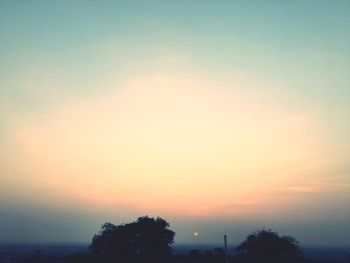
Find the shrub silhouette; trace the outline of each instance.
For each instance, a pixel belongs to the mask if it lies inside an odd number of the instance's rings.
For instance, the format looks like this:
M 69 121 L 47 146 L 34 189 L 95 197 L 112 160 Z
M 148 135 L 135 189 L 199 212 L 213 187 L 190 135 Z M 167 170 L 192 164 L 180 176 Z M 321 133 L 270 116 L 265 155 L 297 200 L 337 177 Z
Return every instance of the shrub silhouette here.
M 162 263 L 170 261 L 171 251 L 171 245 L 173 245 L 175 233 L 169 229 L 169 223 L 163 219 L 158 217 L 156 219 L 146 216 L 138 218 L 135 222 L 117 226 L 110 223 L 105 223 L 99 233 L 94 236 L 90 248 L 91 252 L 99 261 L 110 262 L 147 262 Z
M 251 233 L 236 249 L 244 259 L 248 262 L 260 262 L 262 263 L 267 262 L 271 263 L 284 262 L 296 262 L 300 256 L 301 252 L 298 241 L 294 238 L 289 236 L 284 236 L 280 237 L 277 233 L 270 230 L 263 230 Z

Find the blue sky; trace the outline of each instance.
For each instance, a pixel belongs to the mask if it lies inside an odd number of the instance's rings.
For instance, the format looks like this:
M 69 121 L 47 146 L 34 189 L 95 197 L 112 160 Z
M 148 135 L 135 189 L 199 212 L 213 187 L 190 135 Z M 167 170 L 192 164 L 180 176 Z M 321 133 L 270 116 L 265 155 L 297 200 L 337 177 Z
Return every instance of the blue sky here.
M 224 232 L 237 233 L 235 243 L 255 227 L 272 227 L 284 234 L 294 235 L 305 244 L 350 244 L 350 236 L 344 233 L 350 218 L 348 211 L 350 184 L 350 154 L 349 87 L 350 5 L 348 1 L 236 1 L 49 1 L 0 1 L 0 128 L 0 214 L 0 240 L 64 241 L 67 235 L 70 240 L 87 241 L 96 230 L 99 224 L 108 221 L 121 223 L 145 214 L 167 217 L 175 227 L 178 242 L 216 242 Z M 21 236 L 17 230 L 22 218 L 25 222 L 26 234 Z M 201 240 L 192 240 L 191 231 L 200 231 Z M 60 211 L 58 215 L 51 217 L 52 211 Z M 305 228 L 310 229 L 310 235 L 305 235 Z

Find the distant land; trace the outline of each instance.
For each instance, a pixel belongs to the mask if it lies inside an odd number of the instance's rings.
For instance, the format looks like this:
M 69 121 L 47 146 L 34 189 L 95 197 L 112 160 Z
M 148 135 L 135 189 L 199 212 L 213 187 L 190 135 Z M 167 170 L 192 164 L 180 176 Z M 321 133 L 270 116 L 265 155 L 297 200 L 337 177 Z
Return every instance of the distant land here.
M 10 262 L 15 259 L 19 259 L 32 256 L 53 257 L 62 257 L 74 254 L 89 253 L 89 243 L 75 243 L 69 242 L 65 243 L 51 242 L 46 243 L 44 242 L 0 242 L 0 263 Z M 349 262 L 350 256 L 350 246 L 302 246 L 303 253 L 305 258 L 319 259 L 342 263 L 345 262 Z M 175 244 L 173 247 L 173 253 L 177 255 L 183 255 L 194 249 L 201 251 L 212 250 L 218 247 L 223 247 L 219 244 L 202 244 L 198 245 L 194 244 Z M 228 252 L 231 256 L 235 254 L 235 245 L 230 245 Z

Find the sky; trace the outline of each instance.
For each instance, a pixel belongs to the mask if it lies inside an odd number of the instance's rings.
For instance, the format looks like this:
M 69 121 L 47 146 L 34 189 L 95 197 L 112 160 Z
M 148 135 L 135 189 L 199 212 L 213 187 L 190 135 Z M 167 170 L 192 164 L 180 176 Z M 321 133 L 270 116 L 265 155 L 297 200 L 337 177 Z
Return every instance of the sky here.
M 176 234 L 176 242 L 197 244 L 220 243 L 226 233 L 232 245 L 242 241 L 250 232 L 260 228 L 270 228 L 284 235 L 292 235 L 304 245 L 350 245 L 350 77 L 350 2 L 345 0 L 275 1 L 236 0 L 228 1 L 183 0 L 177 1 L 84 1 L 0 0 L 0 241 L 50 242 L 89 242 L 103 222 L 126 223 L 144 215 L 159 216 L 167 220 Z M 191 234 L 196 231 L 200 234 L 196 238 Z

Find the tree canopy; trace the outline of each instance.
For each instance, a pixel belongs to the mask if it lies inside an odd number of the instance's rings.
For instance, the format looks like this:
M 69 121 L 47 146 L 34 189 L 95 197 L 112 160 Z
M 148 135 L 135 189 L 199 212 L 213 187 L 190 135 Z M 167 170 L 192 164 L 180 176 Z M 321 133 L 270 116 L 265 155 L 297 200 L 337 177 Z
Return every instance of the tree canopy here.
M 268 230 L 263 229 L 252 233 L 236 248 L 240 255 L 246 258 L 247 262 L 267 262 L 271 263 L 284 262 L 296 262 L 301 253 L 298 241 L 294 238 L 289 236 L 279 236 L 278 233 Z
M 145 216 L 139 218 L 134 222 L 117 226 L 111 223 L 105 223 L 99 233 L 94 236 L 90 248 L 91 252 L 102 261 L 132 262 L 148 262 L 161 263 L 166 262 L 170 259 L 171 249 L 172 243 L 173 245 L 175 233 L 169 229 L 170 225 L 163 219 L 158 217 L 156 219 Z

